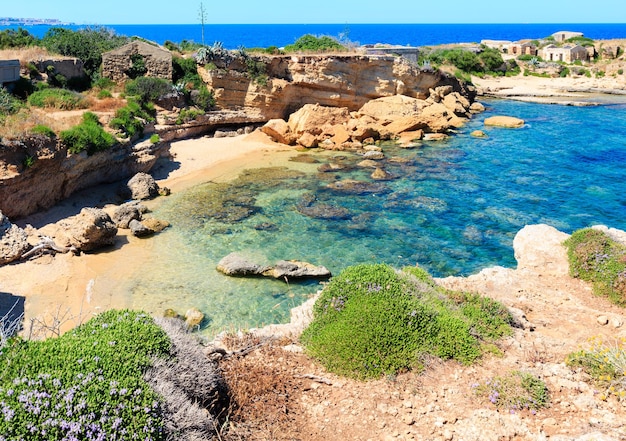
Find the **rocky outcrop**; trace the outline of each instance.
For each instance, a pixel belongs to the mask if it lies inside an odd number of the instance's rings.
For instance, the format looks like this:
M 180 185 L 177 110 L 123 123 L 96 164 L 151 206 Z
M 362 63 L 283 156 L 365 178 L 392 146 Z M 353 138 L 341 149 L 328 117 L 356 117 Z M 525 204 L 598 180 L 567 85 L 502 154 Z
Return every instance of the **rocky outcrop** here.
M 369 101 L 382 97 L 400 95 L 422 99 L 429 98 L 431 89 L 448 84 L 453 91 L 460 93 L 473 101 L 474 90 L 466 87 L 454 77 L 437 70 L 423 70 L 401 58 L 385 55 L 372 55 L 346 54 L 342 55 L 314 55 L 255 57 L 254 61 L 262 65 L 267 75 L 266 81 L 260 81 L 248 72 L 246 63 L 237 56 L 232 56 L 214 60 L 209 69 L 205 66 L 199 66 L 198 71 L 209 88 L 214 91 L 217 105 L 225 109 L 244 108 L 259 113 L 266 122 L 272 119 L 283 119 L 306 104 L 317 104 L 328 107 L 344 107 L 351 111 L 358 110 Z
M 97 208 L 83 208 L 79 214 L 62 220 L 55 224 L 50 224 L 40 230 L 40 232 L 52 237 L 57 244 L 63 247 L 74 247 L 78 250 L 83 251 L 93 251 L 100 248 L 113 245 L 118 230 L 114 223 L 106 212 Z
M 217 266 L 217 270 L 228 276 L 243 277 L 251 277 L 258 276 L 269 277 L 282 280 L 310 278 L 327 278 L 331 277 L 331 272 L 323 266 L 316 266 L 307 262 L 291 260 L 287 261 L 283 260 L 279 261 L 273 266 L 269 266 L 257 264 L 250 261 L 245 257 L 238 253 L 232 253 L 221 259 Z
M 327 149 L 360 149 L 364 142 L 377 140 L 400 139 L 402 143 L 407 143 L 403 134 L 409 134 L 408 140 L 421 139 L 424 134 L 444 133 L 462 126 L 471 113 L 469 100 L 449 86 L 441 86 L 430 90 L 430 97 L 426 100 L 400 95 L 388 96 L 369 101 L 356 112 L 352 112 L 346 107 L 329 107 L 316 104 L 307 104 L 291 115 L 287 123 L 282 120 L 274 119 L 269 122 L 261 129 L 278 143 L 297 144 L 304 147 L 321 147 Z M 382 154 L 378 153 L 380 157 L 371 159 L 382 159 Z
M 28 237 L 25 231 L 21 228 L 11 223 L 8 218 L 0 210 L 0 265 L 3 265 L 19 259 L 22 255 L 30 246 L 28 242 Z
M 28 138 L 17 141 L 2 141 L 0 152 L 0 210 L 11 218 L 17 218 L 49 208 L 79 190 L 99 184 L 115 182 L 141 172 L 149 171 L 160 157 L 169 155 L 169 144 L 144 142 L 136 144 L 118 144 L 107 150 L 90 155 L 85 152 L 78 154 L 70 154 L 64 146 L 54 140 L 42 136 Z M 29 156 L 33 165 L 26 166 Z

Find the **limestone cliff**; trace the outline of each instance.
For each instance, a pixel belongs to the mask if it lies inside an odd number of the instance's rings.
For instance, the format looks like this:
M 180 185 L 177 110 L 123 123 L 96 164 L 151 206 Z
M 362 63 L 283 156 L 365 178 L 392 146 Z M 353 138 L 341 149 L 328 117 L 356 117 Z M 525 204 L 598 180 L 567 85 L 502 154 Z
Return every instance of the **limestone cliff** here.
M 66 148 L 55 141 L 43 136 L 29 138 L 17 141 L 5 142 L 0 147 L 0 211 L 10 218 L 17 218 L 48 208 L 77 191 L 97 184 L 113 182 L 126 178 L 140 171 L 149 171 L 159 157 L 168 154 L 169 144 L 164 143 L 154 144 L 145 141 L 134 145 L 128 144 L 118 144 L 108 150 L 88 156 L 86 152 L 78 154 L 69 154 Z
M 421 99 L 429 98 L 429 90 L 442 85 L 452 86 L 453 90 L 473 101 L 475 95 L 474 91 L 447 74 L 437 70 L 422 69 L 398 56 L 350 55 L 306 55 L 251 58 L 252 64 L 237 57 L 216 60 L 198 68 L 201 77 L 214 92 L 217 104 L 221 108 L 245 108 L 262 115 L 263 119 L 285 118 L 306 104 L 318 104 L 331 107 L 344 107 L 355 112 L 370 100 L 399 94 Z

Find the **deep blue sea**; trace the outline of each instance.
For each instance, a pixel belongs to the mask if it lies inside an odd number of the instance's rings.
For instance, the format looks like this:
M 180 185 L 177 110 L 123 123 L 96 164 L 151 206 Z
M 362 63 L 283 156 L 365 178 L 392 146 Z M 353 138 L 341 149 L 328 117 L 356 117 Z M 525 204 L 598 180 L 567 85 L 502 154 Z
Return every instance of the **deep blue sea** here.
M 423 46 L 447 43 L 470 42 L 479 42 L 484 39 L 511 40 L 546 37 L 557 31 L 566 30 L 582 32 L 589 38 L 598 39 L 626 38 L 626 24 L 544 24 L 540 24 L 225 24 L 209 24 L 205 26 L 205 44 L 211 44 L 216 41 L 222 42 L 226 48 L 284 46 L 292 43 L 303 34 L 324 35 L 346 38 L 355 43 L 366 44 L 385 43 L 402 45 Z M 177 43 L 186 40 L 201 42 L 201 24 L 188 24 L 186 25 L 102 25 L 122 35 L 139 36 L 162 44 L 167 40 Z M 41 25 L 24 27 L 30 32 L 40 38 L 50 27 Z M 85 26 L 67 26 L 75 30 Z M 0 30 L 8 28 L 0 26 Z

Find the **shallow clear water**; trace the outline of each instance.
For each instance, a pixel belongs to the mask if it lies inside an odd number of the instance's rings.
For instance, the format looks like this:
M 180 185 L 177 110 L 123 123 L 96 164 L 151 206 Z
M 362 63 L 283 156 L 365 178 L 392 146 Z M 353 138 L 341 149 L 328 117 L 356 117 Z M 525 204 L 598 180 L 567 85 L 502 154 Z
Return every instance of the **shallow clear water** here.
M 445 142 L 424 143 L 413 149 L 385 148 L 386 157 L 404 157 L 409 163 L 383 161 L 384 169 L 400 178 L 375 184 L 379 187 L 359 196 L 330 190 L 327 185 L 343 178 L 371 182 L 371 170 L 354 166 L 363 158 L 351 153 L 311 151 L 307 154 L 320 162 L 311 164 L 293 163 L 294 173 L 271 169 L 261 174 L 268 179 L 252 176 L 231 184 L 206 184 L 168 198 L 154 215 L 172 222 L 172 227 L 154 239 L 154 254 L 162 257 L 158 270 L 140 269 L 128 288 L 133 305 L 156 313 L 170 307 L 180 311 L 195 305 L 207 315 L 206 333 L 238 326 L 249 327 L 287 319 L 289 310 L 318 289 L 317 282 L 287 284 L 281 281 L 229 278 L 214 270 L 219 259 L 236 250 L 264 264 L 281 259 L 297 259 L 323 265 L 335 273 L 349 265 L 366 262 L 385 262 L 395 266 L 420 264 L 436 276 L 467 275 L 492 265 L 513 266 L 512 237 L 526 224 L 546 223 L 566 232 L 599 223 L 626 229 L 626 197 L 623 173 L 626 156 L 626 106 L 570 107 L 502 101 L 491 101 L 485 114 L 475 117 L 465 128 Z M 525 118 L 527 124 L 521 129 L 484 128 L 481 120 L 495 113 Z M 321 203 L 342 209 L 340 219 L 314 219 L 299 212 L 298 207 L 319 207 Z M 316 168 L 327 162 L 343 163 L 348 169 L 329 173 L 319 173 Z M 472 138 L 468 133 L 479 128 L 489 134 L 487 139 Z M 236 208 L 229 212 L 230 222 L 214 218 L 227 216 L 216 205 Z

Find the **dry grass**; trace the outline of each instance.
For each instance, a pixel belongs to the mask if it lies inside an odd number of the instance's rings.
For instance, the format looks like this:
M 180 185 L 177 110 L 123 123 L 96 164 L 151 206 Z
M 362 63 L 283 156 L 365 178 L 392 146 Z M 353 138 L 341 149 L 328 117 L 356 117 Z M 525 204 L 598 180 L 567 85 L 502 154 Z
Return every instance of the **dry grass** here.
M 25 68 L 29 62 L 37 60 L 52 57 L 46 49 L 41 47 L 33 46 L 33 47 L 13 49 L 6 49 L 0 50 L 0 59 L 19 59 L 21 67 Z M 55 58 L 65 58 L 58 55 L 54 55 Z
M 126 105 L 126 101 L 120 98 L 111 97 L 109 98 L 100 99 L 89 97 L 90 101 L 89 110 L 96 112 L 114 112 L 120 108 L 124 107 Z
M 293 376 L 294 355 L 287 353 L 275 342 L 268 342 L 248 355 L 230 357 L 223 361 L 220 366 L 229 390 L 231 401 L 228 417 L 229 425 L 224 428 L 220 438 L 227 441 L 242 440 L 285 440 L 302 439 L 302 428 L 295 423 L 301 411 L 298 398 L 294 396 L 294 391 L 301 388 L 300 381 Z M 228 339 L 228 346 L 234 350 L 240 350 L 262 343 L 257 338 L 244 336 L 240 338 L 232 337 Z
M 59 112 L 52 113 L 44 111 L 40 109 L 24 109 L 14 115 L 11 115 L 6 118 L 4 124 L 0 124 L 0 138 L 13 139 L 19 139 L 30 133 L 35 126 L 40 125 L 44 125 L 50 128 L 56 133 L 70 128 L 80 123 L 82 119 L 82 115 L 83 111 Z

